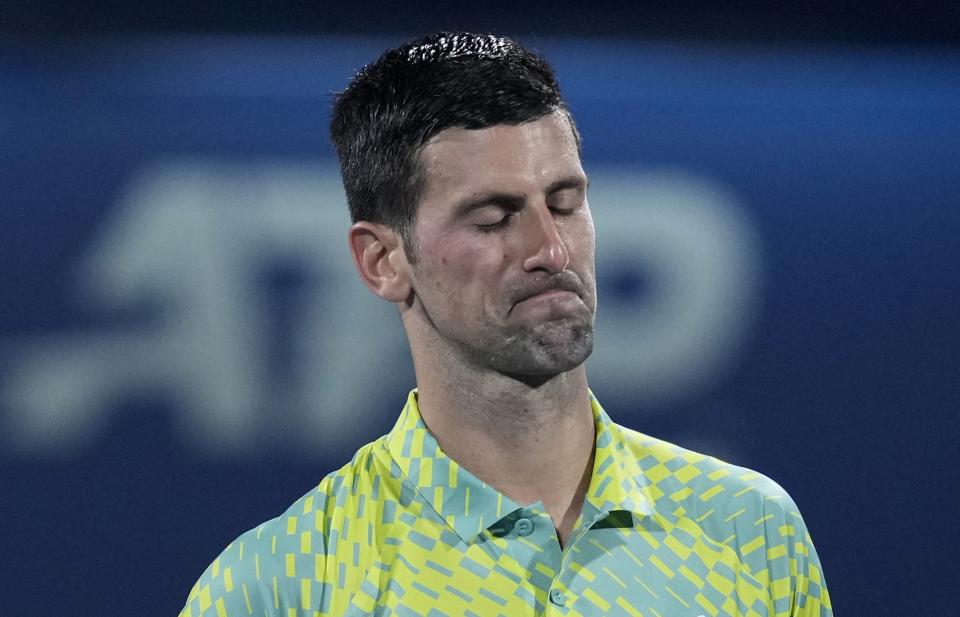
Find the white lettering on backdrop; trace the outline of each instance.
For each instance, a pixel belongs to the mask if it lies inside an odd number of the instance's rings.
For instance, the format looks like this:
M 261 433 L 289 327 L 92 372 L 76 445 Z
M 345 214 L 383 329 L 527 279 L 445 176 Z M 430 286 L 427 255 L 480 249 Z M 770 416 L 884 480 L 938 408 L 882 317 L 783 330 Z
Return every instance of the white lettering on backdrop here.
M 157 165 L 136 175 L 102 227 L 77 273 L 76 299 L 82 309 L 98 316 L 139 309 L 148 319 L 119 321 L 107 330 L 54 333 L 19 341 L 0 378 L 0 405 L 6 409 L 6 448 L 27 453 L 55 456 L 82 451 L 106 426 L 125 396 L 160 392 L 171 401 L 185 440 L 200 450 L 230 456 L 272 443 L 265 436 L 299 443 L 307 452 L 346 438 L 364 438 L 372 394 L 379 388 L 401 390 L 414 382 L 400 323 L 392 307 L 372 296 L 355 275 L 344 237 L 349 220 L 336 168 L 318 163 L 232 163 L 186 160 Z M 598 277 L 601 283 L 596 349 L 588 364 L 593 388 L 656 406 L 687 401 L 718 381 L 742 342 L 756 310 L 760 256 L 753 228 L 733 197 L 712 182 L 688 173 L 621 168 L 592 170 L 591 202 L 598 234 Z M 269 290 L 263 284 L 263 274 L 280 263 L 304 273 L 285 319 L 292 324 L 288 365 L 281 372 L 272 367 Z

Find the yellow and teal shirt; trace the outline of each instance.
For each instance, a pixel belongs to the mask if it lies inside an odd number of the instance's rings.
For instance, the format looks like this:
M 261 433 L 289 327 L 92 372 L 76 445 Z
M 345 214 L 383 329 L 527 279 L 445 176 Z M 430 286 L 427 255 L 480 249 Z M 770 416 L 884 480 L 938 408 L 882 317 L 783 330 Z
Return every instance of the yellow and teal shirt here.
M 596 424 L 595 464 L 583 509 L 569 542 L 561 549 L 554 526 L 542 503 L 516 504 L 447 457 L 424 425 L 414 390 L 392 431 L 360 449 L 350 463 L 330 475 L 281 515 L 240 536 L 215 559 L 192 589 L 180 617 L 456 616 L 485 617 L 624 615 L 650 617 L 827 617 L 833 615 L 819 560 L 801 516 L 791 498 L 773 481 L 755 472 L 651 438 L 613 423 L 594 398 L 592 406 Z

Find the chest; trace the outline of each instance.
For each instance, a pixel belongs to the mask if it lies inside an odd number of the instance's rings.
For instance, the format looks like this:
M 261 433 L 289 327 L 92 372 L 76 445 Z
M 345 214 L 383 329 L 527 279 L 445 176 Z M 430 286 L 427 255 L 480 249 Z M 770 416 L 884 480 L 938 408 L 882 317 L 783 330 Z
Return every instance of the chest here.
M 652 522 L 630 526 L 587 529 L 578 534 L 564 551 L 560 549 L 551 520 L 544 514 L 522 513 L 510 518 L 498 532 L 486 531 L 467 543 L 454 534 L 426 521 L 394 532 L 383 544 L 381 551 L 351 572 L 341 571 L 350 579 L 332 583 L 343 590 L 336 594 L 332 614 L 358 615 L 385 614 L 402 616 L 431 615 L 523 616 L 638 615 L 649 617 L 773 616 L 769 590 L 762 579 L 744 570 L 733 551 L 697 537 L 695 530 L 665 529 Z

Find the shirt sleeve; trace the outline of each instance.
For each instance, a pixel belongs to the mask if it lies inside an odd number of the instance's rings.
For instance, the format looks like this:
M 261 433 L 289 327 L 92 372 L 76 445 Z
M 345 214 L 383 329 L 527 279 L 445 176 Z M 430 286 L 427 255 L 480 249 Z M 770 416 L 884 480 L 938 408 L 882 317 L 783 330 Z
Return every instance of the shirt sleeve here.
M 805 523 L 794 501 L 781 489 L 780 493 L 767 499 L 765 507 L 765 530 L 767 555 L 768 581 L 774 601 L 774 616 L 779 617 L 833 617 L 832 608 L 819 557 Z
M 190 591 L 180 617 L 199 617 L 203 616 L 236 617 L 251 615 L 264 616 L 279 615 L 279 583 L 272 560 L 264 558 L 264 547 L 269 557 L 269 538 L 262 526 L 242 535 L 229 545 L 224 550 L 205 570 Z

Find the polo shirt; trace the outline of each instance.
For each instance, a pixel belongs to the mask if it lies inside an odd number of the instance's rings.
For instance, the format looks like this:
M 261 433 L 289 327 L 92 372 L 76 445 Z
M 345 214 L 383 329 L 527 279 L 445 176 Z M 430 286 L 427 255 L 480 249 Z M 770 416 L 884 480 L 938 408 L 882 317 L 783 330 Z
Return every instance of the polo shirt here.
M 551 520 L 542 503 L 518 504 L 471 474 L 443 453 L 420 416 L 414 389 L 392 431 L 360 449 L 349 464 L 330 474 L 280 516 L 241 535 L 214 560 L 192 589 L 180 617 L 431 616 L 625 615 L 649 617 L 825 617 L 833 614 L 818 557 L 795 503 L 777 484 L 760 474 L 644 435 L 613 423 L 591 393 L 596 430 L 595 464 L 583 507 L 567 546 L 561 547 Z

